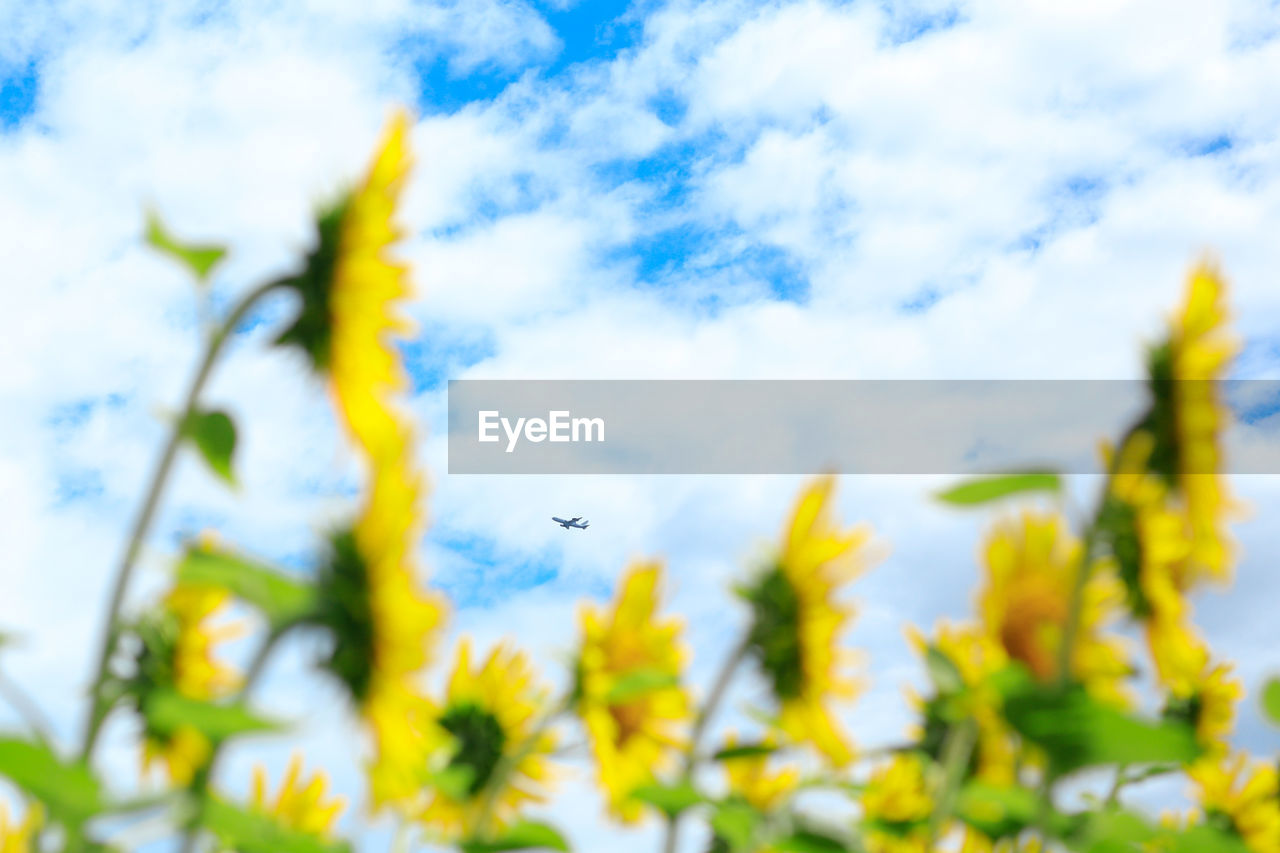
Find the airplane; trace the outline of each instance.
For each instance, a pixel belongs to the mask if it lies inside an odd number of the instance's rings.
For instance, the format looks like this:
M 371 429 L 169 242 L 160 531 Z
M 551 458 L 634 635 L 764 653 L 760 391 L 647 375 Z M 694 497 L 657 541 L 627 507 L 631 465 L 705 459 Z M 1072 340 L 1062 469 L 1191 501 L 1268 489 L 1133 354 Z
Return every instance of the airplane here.
M 565 529 L 576 528 L 585 530 L 590 524 L 586 521 L 582 521 L 582 517 L 576 517 L 569 519 L 565 519 L 557 517 L 552 517 L 552 520 L 556 522 Z

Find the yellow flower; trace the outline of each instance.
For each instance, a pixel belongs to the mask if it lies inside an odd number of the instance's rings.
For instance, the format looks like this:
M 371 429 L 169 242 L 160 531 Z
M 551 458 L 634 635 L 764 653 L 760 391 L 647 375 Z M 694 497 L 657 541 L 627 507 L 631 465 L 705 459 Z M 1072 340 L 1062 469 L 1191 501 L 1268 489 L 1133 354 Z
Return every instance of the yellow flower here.
M 1108 468 L 1114 469 L 1099 522 L 1100 537 L 1109 545 L 1117 573 L 1125 588 L 1129 612 L 1144 623 L 1147 641 L 1158 678 L 1167 685 L 1175 670 L 1185 672 L 1188 660 L 1199 657 L 1199 643 L 1191 626 L 1191 606 L 1178 582 L 1192 546 L 1185 516 L 1173 507 L 1168 486 L 1147 468 L 1156 443 L 1150 432 L 1139 430 L 1128 436 L 1117 459 L 1110 446 L 1103 445 L 1103 455 Z
M 25 815 L 21 821 L 16 823 L 11 822 L 9 814 L 3 803 L 0 803 L 0 853 L 27 853 L 35 849 L 36 836 L 43 822 L 42 809 L 37 805 L 29 806 Z
M 580 612 L 582 637 L 576 672 L 575 706 L 587 730 L 598 771 L 599 783 L 607 793 L 611 812 L 628 823 L 640 818 L 642 805 L 629 797 L 636 788 L 649 782 L 655 773 L 672 766 L 673 750 L 681 745 L 683 729 L 690 716 L 689 696 L 679 682 L 686 656 L 679 642 L 681 625 L 678 619 L 657 617 L 662 568 L 657 564 L 634 565 L 621 580 L 612 610 L 606 611 L 587 605 Z
M 299 316 L 277 342 L 302 347 L 316 369 L 329 375 L 338 409 L 356 442 L 372 456 L 380 456 L 389 442 L 394 447 L 400 431 L 397 415 L 390 407 L 389 397 L 406 385 L 391 336 L 408 332 L 409 324 L 395 312 L 395 304 L 409 294 L 407 267 L 388 256 L 389 248 L 403 236 L 394 221 L 398 200 L 409 170 L 410 160 L 406 145 L 409 121 L 403 110 L 395 114 L 363 182 L 333 208 L 321 214 L 318 221 L 319 240 L 303 272 L 285 283 L 303 298 Z
M 899 753 L 887 764 L 874 771 L 860 799 L 863 815 L 866 847 L 869 853 L 927 853 L 928 837 L 928 821 L 934 809 L 932 800 L 928 793 L 924 760 L 915 753 Z
M 401 434 L 399 454 L 383 456 L 375 468 L 364 510 L 353 527 L 332 537 L 330 557 L 318 574 L 319 610 L 315 621 L 330 631 L 333 649 L 323 664 L 345 686 L 368 726 L 374 741 L 374 755 L 368 770 L 374 807 L 391 802 L 404 803 L 418 791 L 420 757 L 427 733 L 423 717 L 427 703 L 416 682 L 428 664 L 446 612 L 442 599 L 420 587 L 415 576 L 414 554 L 418 533 L 420 477 L 408 464 L 408 440 Z
M 1198 799 L 1207 819 L 1225 821 L 1253 853 L 1273 853 L 1280 848 L 1280 785 L 1277 778 L 1277 769 L 1271 764 L 1256 763 L 1249 765 L 1245 756 L 1240 755 L 1219 761 L 1204 761 L 1191 768 L 1188 773 L 1198 789 Z
M 535 683 L 535 675 L 525 655 L 504 645 L 496 646 L 480 669 L 472 669 L 469 640 L 464 639 L 459 646 L 456 664 L 448 684 L 445 702 L 432 709 L 430 748 L 425 766 L 431 786 L 418 817 L 446 839 L 466 838 L 505 827 L 525 804 L 544 802 L 543 790 L 553 777 L 549 759 L 557 740 L 542 724 L 547 691 Z
M 872 536 L 868 526 L 843 531 L 832 519 L 829 501 L 834 487 L 833 477 L 822 477 L 803 491 L 783 535 L 782 549 L 777 561 L 744 593 L 754 612 L 748 648 L 758 661 L 779 705 L 778 728 L 795 741 L 811 743 L 836 766 L 843 766 L 853 758 L 853 751 L 829 703 L 834 698 L 849 699 L 858 694 L 859 682 L 845 674 L 854 657 L 851 651 L 839 647 L 840 636 L 852 619 L 852 606 L 836 599 L 843 586 L 869 563 L 865 547 Z
M 1229 666 L 1211 664 L 1208 649 L 1192 628 L 1189 602 L 1185 598 L 1185 565 L 1191 554 L 1193 537 L 1184 516 L 1170 507 L 1168 490 L 1157 477 L 1144 470 L 1155 443 L 1150 434 L 1140 431 L 1131 436 L 1121 452 L 1102 519 L 1103 531 L 1108 535 L 1120 574 L 1128 589 L 1131 611 L 1144 620 L 1148 644 L 1159 681 L 1171 691 L 1170 711 L 1194 724 L 1201 744 L 1214 755 L 1226 750 L 1225 739 L 1233 727 L 1235 703 L 1244 695 L 1241 685 L 1229 677 Z
M 1222 757 L 1228 750 L 1227 738 L 1233 731 L 1236 705 L 1244 696 L 1243 684 L 1231 677 L 1231 666 L 1227 664 L 1212 664 L 1207 649 L 1198 645 L 1192 653 L 1179 658 L 1180 668 L 1169 671 L 1167 683 L 1170 691 L 1170 699 L 1165 711 L 1166 716 L 1183 719 L 1194 726 L 1198 741 L 1210 757 Z
M 988 581 L 978 600 L 985 629 L 992 641 L 999 642 L 1011 659 L 1022 662 L 1038 680 L 1046 682 L 1058 679 L 1060 656 L 1066 633 L 1073 590 L 1082 567 L 1082 547 L 1059 517 L 1028 512 L 998 524 L 987 540 L 984 553 Z M 1070 655 L 1072 674 L 1095 696 L 1123 702 L 1122 680 L 1130 671 L 1120 639 L 1101 632 L 1123 600 L 1123 589 L 1112 575 L 1095 568 L 1084 587 L 1079 620 Z
M 799 769 L 792 767 L 785 767 L 774 770 L 769 769 L 770 757 L 767 753 L 724 758 L 723 762 L 730 793 L 740 797 L 760 812 L 770 812 L 786 801 L 795 791 L 800 779 Z M 728 733 L 725 746 L 732 748 L 739 745 L 734 733 Z M 766 737 L 761 742 L 763 746 L 771 747 L 777 746 L 773 737 Z
M 160 691 L 171 690 L 187 698 L 208 701 L 225 696 L 238 685 L 238 677 L 233 670 L 214 656 L 216 645 L 240 633 L 240 625 L 213 625 L 212 620 L 229 602 L 230 595 L 226 590 L 211 586 L 180 583 L 169 592 L 160 611 L 136 626 L 141 642 L 135 662 L 136 670 L 131 679 L 132 691 L 145 718 L 146 703 Z M 207 759 L 211 749 L 208 739 L 192 726 L 183 725 L 164 733 L 147 727 L 143 744 L 143 770 L 149 769 L 158 758 L 163 762 L 172 781 L 179 785 L 187 784 Z
M 1226 327 L 1225 285 L 1216 267 L 1206 261 L 1193 269 L 1188 281 L 1185 301 L 1173 317 L 1167 340 L 1149 352 L 1149 371 L 1154 398 L 1152 409 L 1142 428 L 1152 433 L 1155 441 L 1149 465 L 1176 494 L 1189 529 L 1190 551 L 1181 563 L 1176 587 L 1183 590 L 1204 579 L 1226 580 L 1229 576 L 1231 550 L 1222 526 L 1233 506 L 1220 473 L 1222 463 L 1220 436 L 1230 414 L 1221 401 L 1217 382 L 1239 346 Z
M 296 753 L 291 760 L 285 777 L 273 801 L 268 794 L 265 768 L 260 765 L 254 768 L 251 809 L 271 817 L 284 826 L 302 833 L 326 840 L 331 839 L 333 825 L 344 806 L 342 797 L 326 798 L 327 779 L 323 773 L 317 773 L 308 780 L 302 778 L 302 756 Z
M 995 641 L 978 626 L 938 624 L 932 645 L 954 664 L 966 689 L 963 697 L 954 697 L 978 725 L 979 737 L 976 748 L 975 775 L 983 781 L 995 784 L 1015 783 L 1018 754 L 1017 741 L 1001 715 L 1001 696 L 989 679 L 1008 664 L 1009 658 L 1002 645 Z M 950 723 L 930 716 L 930 705 L 919 696 L 911 695 L 913 703 L 926 713 L 926 726 L 913 732 L 928 751 L 941 749 L 942 737 Z M 923 657 L 931 643 L 918 630 L 911 628 L 908 633 L 909 641 Z

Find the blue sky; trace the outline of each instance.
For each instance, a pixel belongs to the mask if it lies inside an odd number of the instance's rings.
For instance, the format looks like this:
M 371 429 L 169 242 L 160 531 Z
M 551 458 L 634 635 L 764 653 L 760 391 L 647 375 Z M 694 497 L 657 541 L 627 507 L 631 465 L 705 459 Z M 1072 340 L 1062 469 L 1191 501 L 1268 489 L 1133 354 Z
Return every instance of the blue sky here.
M 701 680 L 741 620 L 722 591 L 779 526 L 799 482 L 788 478 L 466 478 L 445 473 L 445 380 L 457 378 L 1134 378 L 1194 259 L 1214 251 L 1231 282 L 1235 324 L 1245 342 L 1235 375 L 1275 379 L 1280 372 L 1280 289 L 1275 287 L 1280 207 L 1280 12 L 1271 0 L 1079 3 L 1008 0 L 580 2 L 381 0 L 359 4 L 49 2 L 0 6 L 0 255 L 9 285 L 0 289 L 1 480 L 10 484 L 0 530 L 10 552 L 0 626 L 30 637 L 11 665 L 50 699 L 60 729 L 71 732 L 107 567 L 197 349 L 196 297 L 174 268 L 141 247 L 143 211 L 154 205 L 180 235 L 226 241 L 233 253 L 211 283 L 215 304 L 290 266 L 308 239 L 312 208 L 360 170 L 393 104 L 414 109 L 416 169 L 402 206 L 417 297 L 408 308 L 419 331 L 402 346 L 431 489 L 422 572 L 457 601 L 452 636 L 513 637 L 553 673 L 572 641 L 576 602 L 605 596 L 628 560 L 657 555 L 671 566 L 673 607 L 687 617 Z M 137 603 L 160 588 L 178 535 L 211 525 L 246 548 L 303 568 L 324 526 L 349 513 L 360 475 L 334 424 L 324 392 L 298 360 L 263 349 L 287 305 L 274 303 L 240 334 L 208 393 L 240 422 L 242 487 L 235 495 L 184 459 L 145 562 Z M 851 641 L 871 652 L 875 686 L 848 714 L 864 743 L 900 736 L 903 681 L 918 678 L 901 627 L 965 615 L 985 516 L 955 516 L 927 501 L 931 478 L 845 479 L 841 513 L 873 523 L 894 550 L 857 588 L 863 610 Z M 1262 521 L 1280 508 L 1277 478 L 1247 477 L 1234 485 L 1254 507 L 1234 590 L 1205 598 L 1203 622 L 1252 687 L 1276 665 L 1262 602 L 1275 600 L 1279 546 Z M 358 801 L 358 761 L 343 748 L 353 725 L 337 708 L 303 730 L 308 755 Z M 558 811 L 582 849 L 649 850 L 652 835 L 617 833 L 591 808 Z M 302 648 L 272 678 L 266 700 L 287 708 L 325 693 L 306 676 Z M 565 536 L 546 516 L 567 513 L 591 517 L 588 534 Z M 123 778 L 134 772 L 122 724 L 110 759 Z M 233 756 L 225 784 L 247 779 L 250 756 Z M 1245 709 L 1246 736 L 1267 737 L 1255 711 Z

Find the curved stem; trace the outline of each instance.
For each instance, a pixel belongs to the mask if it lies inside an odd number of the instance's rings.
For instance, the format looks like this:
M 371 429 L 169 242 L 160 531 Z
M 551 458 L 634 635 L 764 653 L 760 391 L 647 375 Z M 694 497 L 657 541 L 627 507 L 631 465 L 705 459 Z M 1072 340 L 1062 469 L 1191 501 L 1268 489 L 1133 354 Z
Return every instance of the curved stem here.
M 940 787 L 934 795 L 934 811 L 930 816 L 928 849 L 933 849 L 934 844 L 945 829 L 956 803 L 956 799 L 977 742 L 978 732 L 976 723 L 970 718 L 950 726 L 942 751 L 943 773 Z
M 158 460 L 142 505 L 133 525 L 128 541 L 115 571 L 115 578 L 101 637 L 94 678 L 90 689 L 91 705 L 85 726 L 80 753 L 81 760 L 89 760 L 110 707 L 103 697 L 103 689 L 108 677 L 108 666 L 119 636 L 119 616 L 135 563 L 157 509 L 183 437 L 183 425 L 195 409 L 198 398 L 225 343 L 248 312 L 263 296 L 282 285 L 283 281 L 273 281 L 254 289 L 237 303 L 220 327 L 211 336 L 205 353 L 188 388 L 182 408 Z
M 699 710 L 690 734 L 690 739 L 686 749 L 681 776 L 682 781 L 687 782 L 691 780 L 698 763 L 698 752 L 700 744 L 710 722 L 722 701 L 737 669 L 745 658 L 749 648 L 749 637 L 744 636 L 733 649 L 718 673 L 706 701 Z M 663 848 L 664 853 L 675 853 L 681 814 L 677 814 L 668 818 Z

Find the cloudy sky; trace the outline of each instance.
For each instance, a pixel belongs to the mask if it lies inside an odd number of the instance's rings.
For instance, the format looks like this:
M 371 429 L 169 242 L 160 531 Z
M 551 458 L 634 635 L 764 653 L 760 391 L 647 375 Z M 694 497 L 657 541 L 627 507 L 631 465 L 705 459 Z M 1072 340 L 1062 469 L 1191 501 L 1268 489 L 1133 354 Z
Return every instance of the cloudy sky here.
M 1134 378 L 1193 260 L 1213 250 L 1230 278 L 1235 325 L 1245 341 L 1236 376 L 1280 378 L 1280 251 L 1280 8 L 1273 0 L 701 2 L 315 0 L 311 3 L 0 1 L 0 542 L 5 543 L 0 628 L 24 638 L 4 659 L 6 671 L 41 695 L 60 734 L 75 733 L 110 568 L 198 349 L 200 318 L 191 284 L 140 243 L 145 208 L 155 207 L 183 237 L 226 241 L 232 253 L 212 284 L 215 303 L 289 268 L 309 242 L 312 209 L 361 170 L 394 104 L 413 109 L 416 166 L 404 206 L 419 336 L 404 346 L 432 489 L 423 570 L 455 600 L 452 631 L 515 639 L 555 673 L 572 642 L 576 601 L 604 597 L 629 559 L 654 555 L 668 561 L 675 608 L 687 617 L 700 685 L 742 621 L 721 590 L 778 529 L 800 482 L 792 478 L 451 477 L 446 474 L 445 381 L 452 378 Z M 239 420 L 241 490 L 230 494 L 193 459 L 184 459 L 144 559 L 138 601 L 161 586 L 181 537 L 210 528 L 246 548 L 302 569 L 327 523 L 349 513 L 359 479 L 320 388 L 297 357 L 264 347 L 289 304 L 266 304 L 221 366 L 207 396 Z M 862 613 L 849 641 L 867 651 L 874 686 L 846 719 L 862 744 L 886 743 L 903 734 L 901 683 L 920 681 L 901 628 L 968 612 L 985 515 L 949 513 L 927 499 L 941 477 L 844 478 L 841 515 L 870 522 L 892 551 L 857 587 Z M 1273 629 L 1280 544 L 1266 528 L 1280 507 L 1280 477 L 1236 478 L 1255 519 L 1236 529 L 1243 553 L 1234 590 L 1206 596 L 1197 613 L 1251 688 L 1280 666 Z M 263 698 L 276 713 L 299 718 L 308 755 L 356 803 L 362 796 L 349 719 L 337 693 L 305 672 L 315 650 L 297 643 L 273 666 Z M 652 850 L 653 829 L 615 834 L 580 781 L 568 781 L 566 801 L 552 810 L 581 849 Z M 134 772 L 128 719 L 110 726 L 108 760 L 123 779 Z M 1251 702 L 1242 710 L 1241 742 L 1275 748 Z M 225 788 L 243 790 L 253 758 L 245 751 L 223 765 Z M 588 515 L 587 534 L 554 529 L 548 514 Z M 251 750 L 278 767 L 290 747 L 263 742 Z

